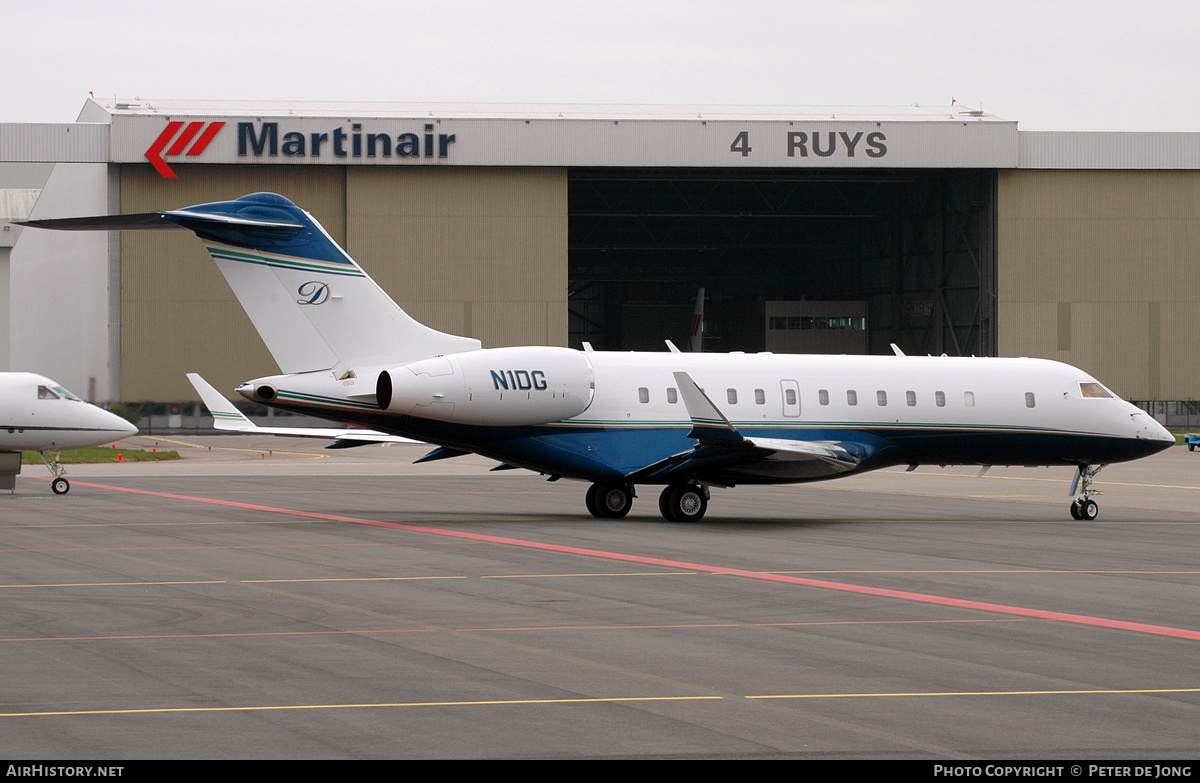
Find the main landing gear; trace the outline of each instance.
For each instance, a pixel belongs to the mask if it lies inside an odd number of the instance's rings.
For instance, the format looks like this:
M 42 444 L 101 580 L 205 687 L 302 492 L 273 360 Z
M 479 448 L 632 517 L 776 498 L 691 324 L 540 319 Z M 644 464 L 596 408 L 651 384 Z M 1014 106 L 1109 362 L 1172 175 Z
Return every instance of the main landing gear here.
M 662 515 L 667 521 L 684 522 L 695 522 L 702 519 L 707 509 L 709 494 L 705 487 L 692 483 L 678 483 L 666 487 L 660 495 L 659 508 Z M 622 518 L 629 512 L 636 494 L 633 486 L 616 483 L 599 482 L 591 485 L 586 494 L 586 507 L 592 515 L 601 518 Z
M 1070 490 L 1070 494 L 1074 495 L 1082 484 L 1082 493 L 1072 503 L 1070 507 L 1071 516 L 1076 520 L 1085 521 L 1091 521 L 1098 517 L 1098 504 L 1091 498 L 1104 493 L 1092 488 L 1093 479 L 1106 465 L 1100 465 L 1095 467 L 1080 465 Z
M 51 483 L 51 488 L 54 494 L 59 495 L 65 494 L 69 491 L 70 487 L 69 481 L 65 478 L 66 471 L 60 460 L 61 451 L 55 451 L 53 461 L 47 456 L 47 452 L 39 451 L 38 454 L 53 476 Z
M 708 500 L 708 493 L 705 487 L 695 484 L 681 483 L 667 486 L 660 495 L 659 504 L 660 512 L 666 520 L 678 522 L 696 522 L 702 519 L 707 510 Z
M 636 496 L 633 486 L 617 483 L 595 483 L 588 489 L 585 500 L 588 511 L 594 516 L 602 518 L 623 518 L 629 511 Z

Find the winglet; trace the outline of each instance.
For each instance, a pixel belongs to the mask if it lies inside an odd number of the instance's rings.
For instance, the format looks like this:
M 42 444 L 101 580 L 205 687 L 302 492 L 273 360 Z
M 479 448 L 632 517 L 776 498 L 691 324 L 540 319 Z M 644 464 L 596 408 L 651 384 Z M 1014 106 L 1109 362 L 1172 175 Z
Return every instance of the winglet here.
M 899 347 L 896 343 L 890 343 L 890 346 L 894 352 L 895 356 L 900 357 L 905 357 L 906 355 Z
M 740 441 L 744 438 L 697 385 L 686 372 L 675 372 L 673 375 L 693 425 L 689 437 L 698 439 Z
M 671 341 L 671 340 L 667 339 L 664 341 L 670 353 L 681 353 L 680 349 Z
M 213 425 L 215 429 L 240 431 L 254 429 L 255 425 L 229 401 L 197 373 L 188 373 L 187 377 L 214 419 Z

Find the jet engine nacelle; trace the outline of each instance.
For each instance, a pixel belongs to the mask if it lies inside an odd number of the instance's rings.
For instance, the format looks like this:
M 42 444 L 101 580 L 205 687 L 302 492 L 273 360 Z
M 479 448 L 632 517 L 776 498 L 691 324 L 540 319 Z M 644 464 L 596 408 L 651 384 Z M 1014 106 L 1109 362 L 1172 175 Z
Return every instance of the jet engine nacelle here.
M 545 424 L 573 417 L 583 412 L 590 405 L 594 391 L 592 368 L 584 353 L 564 348 L 548 347 L 515 347 L 481 350 L 418 361 L 379 373 L 377 384 L 377 401 L 381 409 L 388 412 L 463 424 L 508 426 Z

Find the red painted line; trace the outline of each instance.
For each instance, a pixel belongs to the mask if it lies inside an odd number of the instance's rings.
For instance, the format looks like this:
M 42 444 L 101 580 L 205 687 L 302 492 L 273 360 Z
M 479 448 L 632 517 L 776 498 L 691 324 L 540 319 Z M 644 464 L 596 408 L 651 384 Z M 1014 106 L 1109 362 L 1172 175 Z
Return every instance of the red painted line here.
M 212 122 L 187 153 L 188 156 L 192 156 L 201 155 L 215 136 L 225 124 L 224 120 L 218 122 Z
M 187 145 L 205 123 L 199 121 L 189 123 L 183 131 L 166 152 L 165 155 L 177 155 L 181 154 Z
M 747 571 L 663 558 L 643 556 L 452 530 L 372 520 L 315 512 L 308 512 L 261 505 L 97 484 L 80 483 L 76 485 L 143 495 L 310 518 L 335 521 L 533 549 L 609 560 L 683 569 L 879 597 L 936 605 L 1169 637 L 1200 641 L 1200 631 L 1008 605 L 786 575 Z

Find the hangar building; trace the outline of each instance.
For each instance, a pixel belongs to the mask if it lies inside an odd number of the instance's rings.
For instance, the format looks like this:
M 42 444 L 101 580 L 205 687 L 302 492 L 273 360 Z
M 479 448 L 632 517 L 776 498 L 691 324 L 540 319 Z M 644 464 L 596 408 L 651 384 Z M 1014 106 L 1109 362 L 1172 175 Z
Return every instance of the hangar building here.
M 198 370 L 222 390 L 278 369 L 199 242 L 186 232 L 64 233 L 21 229 L 5 220 L 173 209 L 265 190 L 281 193 L 313 214 L 407 312 L 435 328 L 481 339 L 486 347 L 520 344 L 593 345 L 596 349 L 663 350 L 663 338 L 684 344 L 697 289 L 706 289 L 706 351 L 797 350 L 888 353 L 893 342 L 910 354 L 1036 356 L 1066 361 L 1092 373 L 1128 400 L 1191 401 L 1200 394 L 1200 133 L 1020 132 L 1016 122 L 960 107 L 771 107 L 256 103 L 89 100 L 74 124 L 0 124 L 0 368 L 41 371 L 96 401 L 181 402 L 196 398 L 183 373 Z

